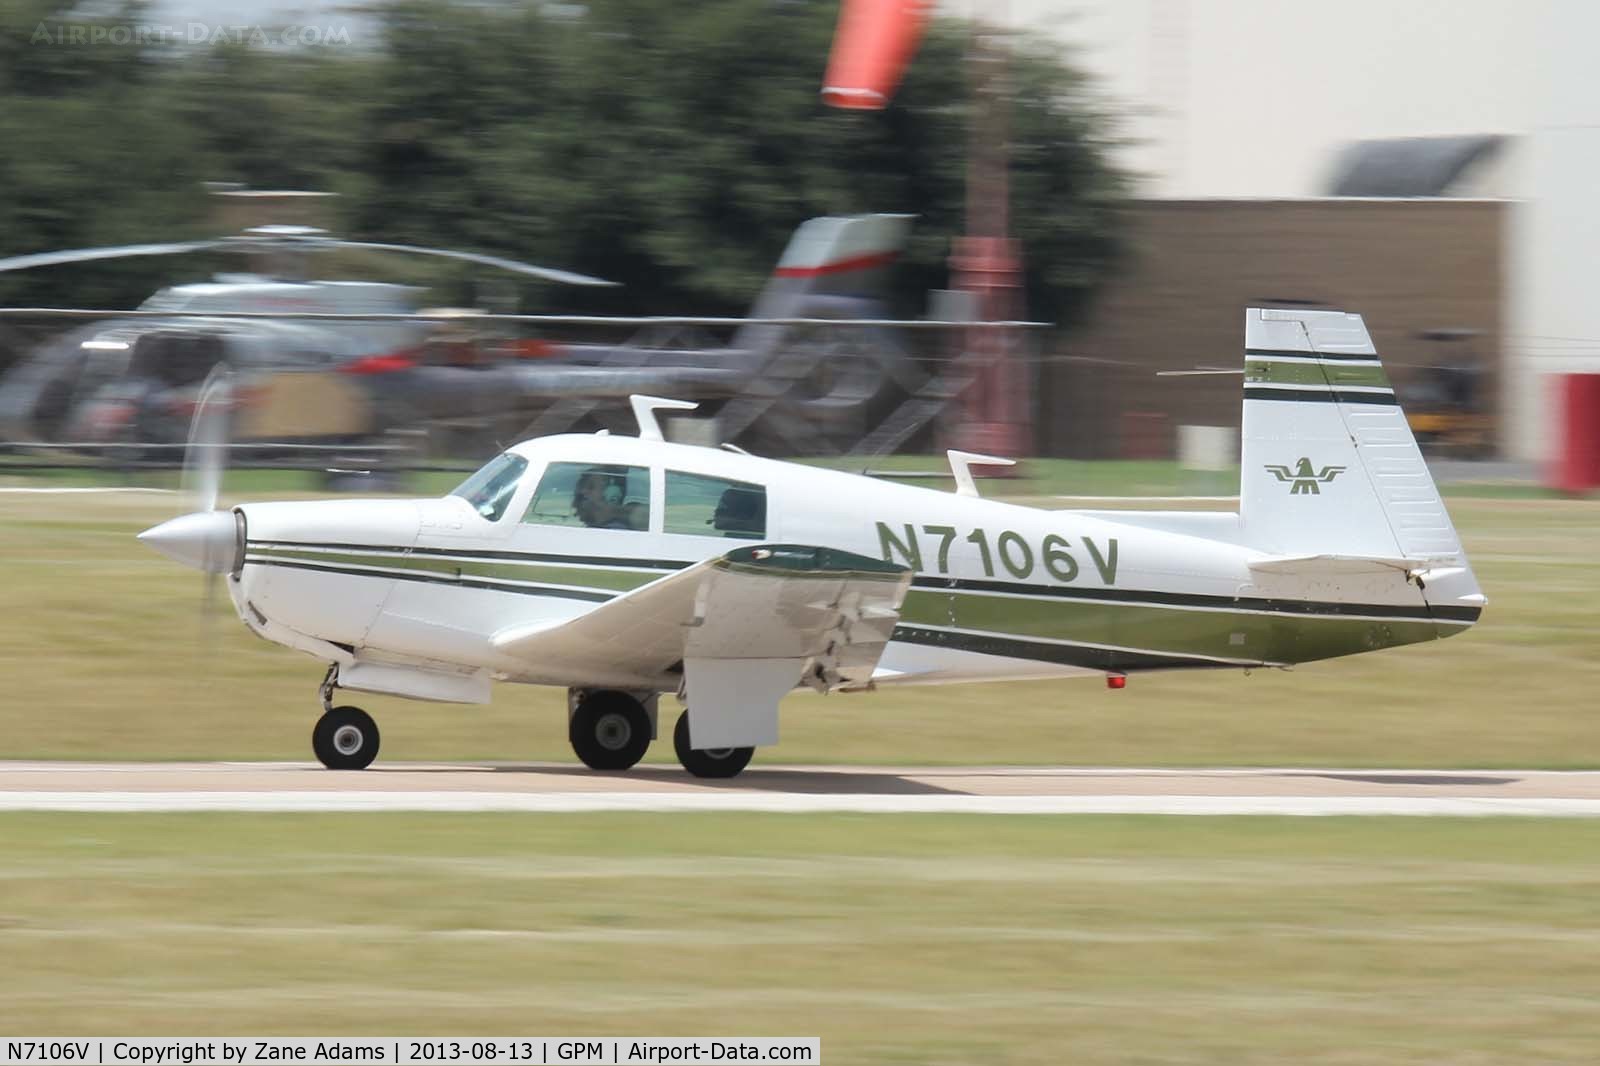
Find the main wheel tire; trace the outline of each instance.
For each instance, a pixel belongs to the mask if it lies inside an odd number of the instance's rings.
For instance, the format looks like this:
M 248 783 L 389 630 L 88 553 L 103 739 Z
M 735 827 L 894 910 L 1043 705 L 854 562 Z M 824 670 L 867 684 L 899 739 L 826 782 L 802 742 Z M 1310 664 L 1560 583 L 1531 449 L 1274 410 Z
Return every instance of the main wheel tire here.
M 326 768 L 337 770 L 357 770 L 367 768 L 374 760 L 380 748 L 380 735 L 376 723 L 365 711 L 353 706 L 334 707 L 320 717 L 313 731 L 313 751 Z
M 575 753 L 584 764 L 595 770 L 612 771 L 628 770 L 643 758 L 651 742 L 651 724 L 645 708 L 631 696 L 618 691 L 597 691 L 586 696 L 572 715 L 569 725 L 569 739 Z
M 754 753 L 754 747 L 739 747 L 715 749 L 694 749 L 690 747 L 689 726 L 689 712 L 685 711 L 679 718 L 674 730 L 674 746 L 677 757 L 684 769 L 694 776 L 702 778 L 731 778 L 739 774 L 750 762 Z

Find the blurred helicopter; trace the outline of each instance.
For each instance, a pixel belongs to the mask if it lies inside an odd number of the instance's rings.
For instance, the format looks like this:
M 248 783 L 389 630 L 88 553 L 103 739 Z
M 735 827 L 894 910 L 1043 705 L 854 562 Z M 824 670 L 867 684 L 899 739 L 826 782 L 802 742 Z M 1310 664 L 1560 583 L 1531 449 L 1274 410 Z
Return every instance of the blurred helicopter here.
M 305 280 L 308 253 L 347 249 L 447 257 L 565 284 L 610 285 L 601 279 L 473 253 L 333 238 L 315 227 L 271 225 L 251 228 L 236 236 L 197 241 L 70 250 L 0 259 L 0 272 L 127 257 L 158 256 L 217 250 L 248 253 L 267 269 L 257 273 L 219 275 L 213 282 L 165 287 L 141 304 L 137 311 L 163 316 L 106 320 L 73 329 L 41 346 L 0 377 L 0 435 L 11 440 L 182 443 L 199 388 L 213 368 L 221 365 L 240 375 L 239 414 L 232 429 L 237 440 L 351 438 L 372 434 L 382 420 L 360 375 L 395 365 L 426 343 L 429 326 L 424 320 L 330 321 L 214 317 L 239 312 L 292 315 L 298 313 L 410 316 L 416 309 L 416 287 L 373 282 Z
M 754 323 L 741 326 L 726 347 L 656 327 L 624 344 L 563 344 L 494 336 L 473 312 L 417 313 L 417 288 L 372 282 L 304 280 L 303 253 L 346 248 L 443 256 L 567 284 L 606 285 L 601 279 L 473 253 L 338 239 L 310 226 L 262 226 L 218 240 L 67 251 L 0 259 L 0 272 L 104 259 L 225 249 L 269 256 L 274 274 L 222 275 L 210 283 L 174 286 L 157 292 L 138 309 L 172 317 L 113 319 L 66 332 L 0 377 L 0 437 L 13 441 L 182 443 L 201 385 L 218 365 L 236 375 L 229 438 L 236 443 L 370 440 L 388 429 L 463 424 L 487 435 L 549 433 L 604 419 L 635 392 L 668 392 L 714 405 L 723 440 L 750 433 L 790 451 L 807 451 L 842 423 L 857 431 L 889 403 L 915 389 L 917 376 L 890 334 L 875 327 L 787 327 Z M 883 276 L 905 240 L 906 215 L 864 215 L 813 219 L 800 226 L 752 309 L 751 318 L 880 319 Z M 384 321 L 305 320 L 292 316 L 307 313 L 386 316 Z M 277 313 L 284 318 L 226 318 L 233 312 Z
M 630 394 L 669 392 L 712 411 L 717 438 L 793 455 L 841 451 L 925 382 L 887 323 L 882 298 L 889 270 L 904 244 L 910 216 L 890 214 L 816 217 L 799 225 L 748 315 L 725 346 L 713 343 L 691 329 L 698 319 L 668 319 L 652 325 L 625 344 L 551 344 L 544 359 L 496 362 L 466 375 L 436 365 L 417 368 L 415 394 L 425 405 L 417 418 L 484 416 L 504 407 L 507 397 L 537 397 L 544 402 L 531 422 L 519 422 L 511 436 L 521 438 L 582 429 L 625 427 Z M 772 321 L 797 319 L 811 325 L 778 325 Z

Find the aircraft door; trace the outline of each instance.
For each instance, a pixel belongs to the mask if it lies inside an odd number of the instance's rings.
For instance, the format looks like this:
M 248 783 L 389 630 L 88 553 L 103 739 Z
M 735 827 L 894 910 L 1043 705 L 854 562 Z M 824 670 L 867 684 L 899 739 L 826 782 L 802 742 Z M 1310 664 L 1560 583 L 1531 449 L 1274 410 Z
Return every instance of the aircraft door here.
M 619 542 L 603 536 L 609 533 L 647 533 L 652 531 L 652 490 L 650 469 L 644 466 L 591 462 L 552 462 L 546 467 L 524 509 L 515 537 L 532 545 L 541 542 L 558 543 L 625 544 L 633 538 Z
M 589 461 L 557 461 L 548 463 L 520 507 L 508 535 L 508 547 L 515 558 L 517 580 L 527 583 L 531 594 L 521 610 L 557 618 L 574 617 L 610 597 L 649 582 L 676 568 L 682 561 L 663 549 L 651 467 L 621 463 Z

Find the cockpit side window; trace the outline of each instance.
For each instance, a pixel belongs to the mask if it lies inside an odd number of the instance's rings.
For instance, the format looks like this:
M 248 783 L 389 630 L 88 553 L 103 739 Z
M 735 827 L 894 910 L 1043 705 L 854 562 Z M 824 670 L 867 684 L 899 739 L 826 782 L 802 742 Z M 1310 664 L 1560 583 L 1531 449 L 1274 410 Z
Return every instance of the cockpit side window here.
M 766 488 L 761 485 L 669 470 L 666 474 L 664 532 L 743 539 L 763 539 L 766 535 Z
M 467 500 L 482 517 L 490 521 L 498 521 L 505 512 L 516 492 L 519 482 L 528 465 L 527 460 L 512 453 L 503 453 L 483 466 L 450 494 Z
M 649 529 L 650 501 L 649 469 L 645 467 L 584 463 L 552 463 L 547 468 L 523 518 L 523 523 L 641 531 Z

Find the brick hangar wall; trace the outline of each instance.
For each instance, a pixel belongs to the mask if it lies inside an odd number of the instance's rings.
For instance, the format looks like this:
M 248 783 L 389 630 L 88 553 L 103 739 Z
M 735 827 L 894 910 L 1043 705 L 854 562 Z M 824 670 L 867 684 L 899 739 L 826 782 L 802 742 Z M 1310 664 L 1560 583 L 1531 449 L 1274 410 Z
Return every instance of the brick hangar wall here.
M 1237 375 L 1158 377 L 1156 371 L 1242 366 L 1243 310 L 1250 306 L 1313 306 L 1361 313 L 1404 404 L 1420 365 L 1473 359 L 1482 369 L 1480 392 L 1489 415 L 1497 414 L 1501 389 L 1503 302 L 1502 251 L 1509 202 L 1496 200 L 1266 200 L 1136 201 L 1127 207 L 1127 255 L 1118 274 L 1103 288 L 1085 324 L 1044 344 L 1038 371 L 1036 438 L 1039 454 L 1080 458 L 1169 457 L 1175 454 L 1178 424 L 1239 426 L 1241 380 Z M 1421 338 L 1420 333 L 1447 329 L 1478 331 L 1470 340 L 1448 343 Z

